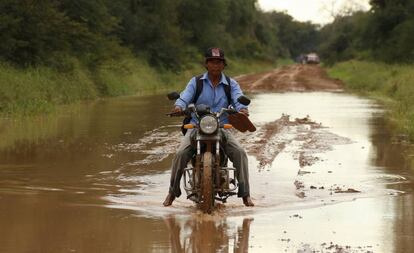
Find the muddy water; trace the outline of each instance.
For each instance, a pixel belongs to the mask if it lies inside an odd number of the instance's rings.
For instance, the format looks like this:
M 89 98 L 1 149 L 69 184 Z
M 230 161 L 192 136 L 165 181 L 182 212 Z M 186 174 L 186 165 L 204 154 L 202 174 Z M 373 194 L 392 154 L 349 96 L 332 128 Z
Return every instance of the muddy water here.
M 255 95 L 251 107 L 251 117 L 258 127 L 258 133 L 270 122 L 277 120 L 283 114 L 290 115 L 290 119 L 308 117 L 322 126 L 313 132 L 315 146 L 304 147 L 303 140 L 310 128 L 288 128 L 274 136 L 269 142 L 288 143 L 273 153 L 271 162 L 262 167 L 258 156 L 249 151 L 249 159 L 252 196 L 256 206 L 248 209 L 237 199 L 232 199 L 211 216 L 201 214 L 183 197 L 176 200 L 172 207 L 164 208 L 161 204 L 166 193 L 169 176 L 169 166 L 180 135 L 177 131 L 178 120 L 162 116 L 170 107 L 170 103 L 160 96 L 118 98 L 67 108 L 53 115 L 25 120 L 1 120 L 0 126 L 0 252 L 231 252 L 414 252 L 414 228 L 412 171 L 404 164 L 402 156 L 403 149 L 391 141 L 382 119 L 382 110 L 371 101 L 344 94 L 332 93 L 285 93 Z M 255 135 L 240 141 L 248 148 Z M 301 156 L 309 157 L 309 163 L 299 163 Z

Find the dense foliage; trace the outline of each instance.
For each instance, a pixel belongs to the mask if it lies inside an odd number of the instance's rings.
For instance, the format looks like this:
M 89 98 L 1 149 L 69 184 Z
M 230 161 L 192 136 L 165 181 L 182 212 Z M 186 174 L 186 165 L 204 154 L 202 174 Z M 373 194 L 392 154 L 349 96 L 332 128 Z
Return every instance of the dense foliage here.
M 117 60 L 128 54 L 145 60 L 155 67 L 177 71 L 185 69 L 187 63 L 201 60 L 200 54 L 208 47 L 217 46 L 224 48 L 229 55 L 240 58 L 270 59 L 292 57 L 304 50 L 313 50 L 316 45 L 316 26 L 308 23 L 298 23 L 285 13 L 264 13 L 258 9 L 256 0 L 212 0 L 208 1 L 196 0 L 116 0 L 0 0 L 0 59 L 19 67 L 47 66 L 56 68 L 60 71 L 70 71 L 78 60 L 92 69 L 108 61 Z
M 383 61 L 389 63 L 414 63 L 414 0 L 370 0 L 372 8 L 369 12 L 357 12 L 347 16 L 338 16 L 333 23 L 327 25 L 321 29 L 320 40 L 321 41 L 319 51 L 323 58 L 329 63 L 351 59 L 355 58 L 368 60 Z

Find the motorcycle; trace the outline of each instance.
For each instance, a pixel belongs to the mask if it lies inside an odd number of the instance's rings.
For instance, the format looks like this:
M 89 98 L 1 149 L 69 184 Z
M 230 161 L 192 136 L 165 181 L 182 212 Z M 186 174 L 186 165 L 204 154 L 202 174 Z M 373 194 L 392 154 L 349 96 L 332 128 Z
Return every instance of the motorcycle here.
M 182 125 L 184 129 L 193 129 L 191 134 L 192 144 L 196 151 L 191 160 L 191 165 L 186 167 L 183 172 L 184 188 L 187 193 L 187 198 L 195 202 L 200 210 L 205 213 L 211 213 L 214 209 L 216 200 L 225 203 L 230 196 L 237 195 L 236 169 L 227 166 L 228 158 L 222 146 L 223 136 L 222 129 L 228 129 L 235 128 L 243 132 L 248 130 L 252 132 L 256 130 L 246 115 L 238 112 L 230 106 L 227 108 L 223 108 L 218 112 L 212 112 L 207 105 L 200 104 L 198 105 L 190 104 L 182 113 L 168 113 L 167 116 L 185 116 L 188 118 L 194 115 L 198 122 L 194 125 L 190 123 Z M 250 105 L 250 99 L 243 95 L 236 100 L 243 105 Z M 220 124 L 220 116 L 227 113 L 231 124 Z M 181 96 L 176 92 L 172 92 L 166 96 L 171 100 L 176 100 Z

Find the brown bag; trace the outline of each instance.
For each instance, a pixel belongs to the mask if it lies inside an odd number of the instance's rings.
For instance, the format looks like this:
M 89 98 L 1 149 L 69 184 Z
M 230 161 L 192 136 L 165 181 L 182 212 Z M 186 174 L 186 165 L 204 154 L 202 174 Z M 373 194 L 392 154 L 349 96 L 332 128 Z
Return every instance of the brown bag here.
M 228 117 L 230 124 L 235 128 L 241 132 L 245 132 L 247 131 L 252 132 L 256 131 L 256 127 L 253 124 L 245 114 L 239 112 L 239 113 L 230 114 Z

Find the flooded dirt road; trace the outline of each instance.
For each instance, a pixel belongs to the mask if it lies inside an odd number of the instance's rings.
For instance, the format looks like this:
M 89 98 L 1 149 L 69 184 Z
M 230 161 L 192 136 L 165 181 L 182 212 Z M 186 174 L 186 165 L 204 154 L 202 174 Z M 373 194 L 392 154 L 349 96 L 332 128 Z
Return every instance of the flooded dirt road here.
M 336 91 L 336 87 L 327 91 L 273 93 L 252 93 L 251 118 L 257 127 L 257 132 L 246 135 L 235 133 L 249 154 L 251 194 L 256 206 L 246 208 L 240 199 L 232 198 L 212 215 L 204 215 L 196 211 L 194 205 L 183 197 L 177 199 L 170 208 L 161 206 L 168 189 L 170 161 L 177 146 L 179 119 L 165 117 L 164 113 L 170 110 L 171 104 L 162 96 L 129 97 L 112 99 L 66 108 L 59 113 L 27 120 L 0 120 L 0 252 L 246 252 L 414 252 L 414 206 L 412 172 L 403 162 L 402 149 L 398 144 L 393 144 L 384 124 L 382 109 L 372 101 Z

